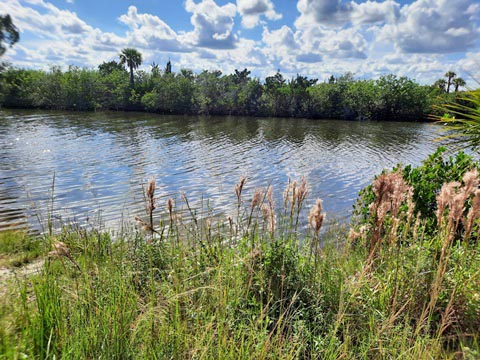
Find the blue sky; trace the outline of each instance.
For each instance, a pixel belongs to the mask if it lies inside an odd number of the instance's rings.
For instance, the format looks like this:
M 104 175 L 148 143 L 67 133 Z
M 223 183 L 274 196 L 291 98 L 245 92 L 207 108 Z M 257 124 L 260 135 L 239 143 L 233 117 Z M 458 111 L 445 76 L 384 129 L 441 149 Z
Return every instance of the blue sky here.
M 448 70 L 453 70 L 473 86 L 480 77 L 480 0 L 413 0 L 409 1 L 321 0 L 177 0 L 162 1 L 148 0 L 138 1 L 116 0 L 3 0 L 0 6 L 0 14 L 10 14 L 21 33 L 21 41 L 5 53 L 6 60 L 19 67 L 48 69 L 52 64 L 66 68 L 69 64 L 92 68 L 105 61 L 117 59 L 121 48 L 136 47 L 144 56 L 143 68 L 147 70 L 152 62 L 163 65 L 171 58 L 174 72 L 184 67 L 196 71 L 219 69 L 226 73 L 247 67 L 256 76 L 263 78 L 279 70 L 287 76 L 293 76 L 297 73 L 322 80 L 351 71 L 357 78 L 374 78 L 390 73 L 408 76 L 426 84 L 440 77 Z

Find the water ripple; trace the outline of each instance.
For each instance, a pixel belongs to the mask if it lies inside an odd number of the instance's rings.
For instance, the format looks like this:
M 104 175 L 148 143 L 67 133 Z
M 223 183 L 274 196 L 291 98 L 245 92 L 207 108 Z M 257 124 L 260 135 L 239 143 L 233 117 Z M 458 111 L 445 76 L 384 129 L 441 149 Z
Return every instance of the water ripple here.
M 247 176 L 246 201 L 256 187 L 274 186 L 277 204 L 283 204 L 281 197 L 289 177 L 296 180 L 303 176 L 309 182 L 311 198 L 308 204 L 312 204 L 316 196 L 324 199 L 324 206 L 330 216 L 345 220 L 350 216 L 352 206 L 359 190 L 384 168 L 390 168 L 398 163 L 418 165 L 434 148 L 434 129 L 425 124 L 329 121 L 325 120 L 185 117 L 114 113 L 78 113 L 11 111 L 0 111 L 0 229 L 30 226 L 37 229 L 41 227 L 34 215 L 40 214 L 39 218 L 46 218 L 50 209 L 54 208 L 54 218 L 64 221 L 75 219 L 79 224 L 98 217 L 108 225 L 114 225 L 126 218 L 144 214 L 142 186 L 152 176 L 157 180 L 157 194 L 164 210 L 167 198 L 174 198 L 179 205 L 184 191 L 194 206 L 200 208 L 207 205 L 224 215 L 235 210 L 234 185 L 241 176 Z

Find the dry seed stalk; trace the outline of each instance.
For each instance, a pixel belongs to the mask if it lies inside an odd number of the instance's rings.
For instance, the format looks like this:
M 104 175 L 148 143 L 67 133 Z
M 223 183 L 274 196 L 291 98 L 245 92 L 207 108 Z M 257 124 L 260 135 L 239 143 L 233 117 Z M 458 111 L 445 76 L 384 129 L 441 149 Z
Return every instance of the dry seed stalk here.
M 246 181 L 246 177 L 244 176 L 243 175 L 240 179 L 239 183 L 235 185 L 235 193 L 237 197 L 238 206 L 240 207 L 241 203 L 241 197 L 243 188 Z
M 276 222 L 274 205 L 273 194 L 273 189 L 270 185 L 267 189 L 265 198 L 266 202 L 262 206 L 262 211 L 264 220 L 267 224 L 268 231 L 269 231 L 272 237 L 272 239 L 275 231 L 275 224 Z
M 369 205 L 370 212 L 374 219 L 374 223 L 373 232 L 369 246 L 369 257 L 372 258 L 375 253 L 381 238 L 381 233 L 383 228 L 383 224 L 386 218 L 388 213 L 395 219 L 398 217 L 399 211 L 402 204 L 406 199 L 409 205 L 409 212 L 413 212 L 413 202 L 411 199 L 413 193 L 413 189 L 407 184 L 403 178 L 400 169 L 397 172 L 384 174 L 380 175 L 372 184 L 372 188 L 375 195 L 375 201 Z M 391 235 L 393 240 L 395 237 L 395 228 L 394 231 Z
M 68 246 L 64 243 L 60 241 L 57 241 L 52 245 L 54 250 L 49 252 L 48 256 L 53 257 L 65 257 L 70 260 L 75 267 L 81 272 L 83 272 L 82 271 L 78 264 L 74 259 Z

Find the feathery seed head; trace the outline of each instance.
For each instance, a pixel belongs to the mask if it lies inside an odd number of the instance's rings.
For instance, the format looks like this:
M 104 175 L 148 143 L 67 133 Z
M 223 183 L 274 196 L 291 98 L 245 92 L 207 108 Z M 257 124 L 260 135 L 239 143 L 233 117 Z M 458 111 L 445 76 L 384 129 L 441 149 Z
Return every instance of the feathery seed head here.
M 325 213 L 322 213 L 322 200 L 318 198 L 315 204 L 311 209 L 309 214 L 308 219 L 310 225 L 314 231 L 315 235 L 318 237 L 319 232 L 321 228 L 323 222 L 325 218 Z
M 257 205 L 258 207 L 260 203 L 261 204 L 263 197 L 263 191 L 261 188 L 257 188 L 252 199 L 251 207 L 252 211 Z

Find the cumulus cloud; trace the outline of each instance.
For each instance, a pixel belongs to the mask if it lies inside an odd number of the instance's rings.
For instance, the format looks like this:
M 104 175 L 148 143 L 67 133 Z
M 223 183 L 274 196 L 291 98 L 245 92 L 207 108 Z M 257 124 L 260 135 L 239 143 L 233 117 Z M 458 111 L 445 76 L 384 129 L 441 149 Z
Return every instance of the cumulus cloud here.
M 400 5 L 393 0 L 388 0 L 381 2 L 371 1 L 369 0 L 363 3 L 358 3 L 354 1 L 328 0 L 299 0 L 297 4 L 297 8 L 301 15 L 296 21 L 295 25 L 299 28 L 304 28 L 309 26 L 318 25 L 333 27 L 342 27 L 350 23 L 359 24 L 364 24 L 381 23 L 393 21 L 399 16 Z
M 351 19 L 353 23 L 358 24 L 368 24 L 388 22 L 389 23 L 394 21 L 399 18 L 400 14 L 400 5 L 396 2 L 392 0 L 387 0 L 383 2 L 375 2 L 370 0 L 363 3 L 359 4 L 352 2 L 352 6 Z
M 304 30 L 300 30 L 295 33 L 296 42 L 302 45 L 299 50 L 306 54 L 311 53 L 321 54 L 324 58 L 350 58 L 365 59 L 367 56 L 367 42 L 365 38 L 360 32 L 353 28 L 336 30 L 328 29 L 322 29 L 318 27 L 312 27 Z
M 397 24 L 390 24 L 383 29 L 383 37 L 394 42 L 397 48 L 406 53 L 449 53 L 465 51 L 474 46 L 479 37 L 478 25 L 476 18 L 480 13 L 480 6 L 473 5 L 470 0 L 418 0 L 412 4 L 404 6 L 401 10 L 401 16 Z
M 285 49 L 289 50 L 298 48 L 296 43 L 294 34 L 291 28 L 285 25 L 280 28 L 281 29 L 269 31 L 265 26 L 262 35 L 262 39 L 264 42 L 266 44 L 274 50 L 276 49 L 278 50 Z
M 39 7 L 37 11 L 33 8 L 24 6 L 17 0 L 12 0 L 2 4 L 2 12 L 11 14 L 16 25 L 22 31 L 31 31 L 35 33 L 49 38 L 59 36 L 81 35 L 90 32 L 93 28 L 77 16 L 76 13 L 66 10 L 61 10 L 49 3 L 42 0 L 37 0 L 29 2 Z
M 325 37 L 324 46 L 325 55 L 335 58 L 349 58 L 366 59 L 367 57 L 366 51 L 367 47 L 367 42 L 363 35 L 354 29 L 350 27 L 349 29 L 338 31 L 328 31 Z
M 260 23 L 260 17 L 263 16 L 270 20 L 278 20 L 282 18 L 282 15 L 275 12 L 273 4 L 271 0 L 237 0 L 237 11 L 241 14 L 242 18 L 242 25 L 246 28 L 252 28 L 256 26 Z
M 480 80 L 480 52 L 468 52 L 465 57 L 465 58 L 458 61 L 458 67 L 462 73 L 466 74 L 464 78 L 468 83 L 468 80 L 473 80 L 472 83 L 476 82 L 476 86 Z
M 234 20 L 237 10 L 235 4 L 229 3 L 223 6 L 219 6 L 212 0 L 206 0 L 196 3 L 192 0 L 187 0 L 185 4 L 186 11 L 192 13 L 191 22 L 194 27 L 194 31 L 186 34 L 184 39 L 189 42 L 197 46 L 215 49 L 230 49 L 235 47 L 237 41 L 237 37 L 233 32 Z
M 157 16 L 149 14 L 139 14 L 137 8 L 134 6 L 129 6 L 127 13 L 120 16 L 119 21 L 127 25 L 131 30 L 127 35 L 128 43 L 132 46 L 147 48 L 154 50 L 174 52 L 187 52 L 192 50 L 189 47 L 184 45 L 178 38 L 178 36 L 173 29 Z
M 296 56 L 296 60 L 299 62 L 308 63 L 317 63 L 322 61 L 323 59 L 321 55 L 316 53 L 304 53 Z
M 321 24 L 327 26 L 341 26 L 349 21 L 352 8 L 351 2 L 345 3 L 339 0 L 299 0 L 297 4 L 297 8 L 301 15 L 296 22 L 296 27 L 303 27 L 315 24 Z

